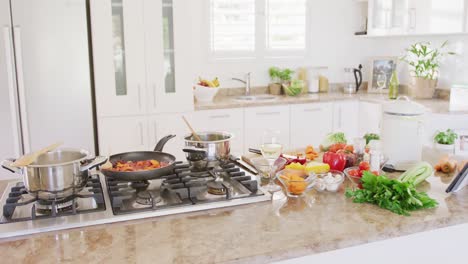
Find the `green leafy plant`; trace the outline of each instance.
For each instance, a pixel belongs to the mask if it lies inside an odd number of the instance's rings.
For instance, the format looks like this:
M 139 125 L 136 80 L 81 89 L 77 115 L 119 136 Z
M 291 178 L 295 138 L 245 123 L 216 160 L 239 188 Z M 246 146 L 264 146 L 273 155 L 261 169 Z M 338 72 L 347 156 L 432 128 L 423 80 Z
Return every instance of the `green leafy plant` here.
M 407 54 L 400 59 L 405 62 L 410 66 L 410 70 L 412 74 L 416 77 L 432 80 L 437 79 L 439 72 L 440 63 L 442 58 L 447 55 L 454 55 L 454 52 L 446 51 L 445 49 L 449 41 L 445 41 L 439 48 L 432 48 L 430 42 L 420 42 L 413 44 L 408 48 L 406 50 Z
M 281 70 L 277 67 L 270 67 L 269 70 L 269 75 L 272 82 L 273 83 L 280 83 L 280 74 Z
M 388 178 L 385 175 L 377 176 L 368 171 L 364 171 L 362 179 L 361 177 L 363 189 L 351 190 L 347 189 L 345 194 L 347 198 L 352 198 L 354 203 L 368 203 L 377 205 L 382 208 L 389 210 L 397 214 L 409 216 L 409 212 L 412 211 L 422 209 L 433 208 L 438 205 L 437 201 L 431 198 L 425 193 L 417 191 L 412 182 L 401 182 L 397 180 Z
M 449 129 L 448 129 L 444 132 L 445 131 L 440 131 L 435 135 L 434 140 L 437 143 L 447 145 L 453 145 L 458 136 L 453 130 Z
M 269 75 L 273 83 L 277 83 L 290 81 L 292 78 L 292 74 L 295 72 L 288 68 L 286 68 L 282 70 L 280 68 L 276 67 L 270 67 L 269 70 Z

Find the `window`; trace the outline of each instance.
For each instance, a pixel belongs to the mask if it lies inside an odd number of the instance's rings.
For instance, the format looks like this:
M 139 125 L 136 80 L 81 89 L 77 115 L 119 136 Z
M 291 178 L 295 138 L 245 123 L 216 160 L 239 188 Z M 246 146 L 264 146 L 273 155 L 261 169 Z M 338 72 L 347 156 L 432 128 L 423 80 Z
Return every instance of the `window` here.
M 267 55 L 288 54 L 292 52 L 305 52 L 307 44 L 307 11 L 308 9 L 307 0 L 210 0 L 210 13 L 209 17 L 210 37 L 210 50 L 212 54 L 224 54 L 222 56 L 229 54 L 236 56 L 244 54 L 254 54 L 257 56 Z
M 267 48 L 270 50 L 304 50 L 306 47 L 306 0 L 266 0 L 266 30 L 267 34 L 266 41 Z
M 212 0 L 210 8 L 211 26 L 211 50 L 215 52 L 220 51 L 253 51 L 255 47 L 255 1 L 251 0 Z

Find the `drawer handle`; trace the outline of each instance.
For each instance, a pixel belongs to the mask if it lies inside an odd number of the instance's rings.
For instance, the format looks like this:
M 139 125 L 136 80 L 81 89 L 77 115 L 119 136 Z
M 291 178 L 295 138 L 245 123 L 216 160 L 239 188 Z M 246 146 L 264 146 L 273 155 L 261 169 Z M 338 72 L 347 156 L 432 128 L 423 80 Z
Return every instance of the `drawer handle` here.
M 226 115 L 213 115 L 208 117 L 214 119 L 223 118 L 228 118 L 231 116 L 228 114 L 224 114 Z
M 304 112 L 314 112 L 321 111 L 321 109 L 319 108 L 312 108 L 310 109 L 304 109 Z
M 278 112 L 262 112 L 258 113 L 255 114 L 259 115 L 279 115 L 282 113 Z

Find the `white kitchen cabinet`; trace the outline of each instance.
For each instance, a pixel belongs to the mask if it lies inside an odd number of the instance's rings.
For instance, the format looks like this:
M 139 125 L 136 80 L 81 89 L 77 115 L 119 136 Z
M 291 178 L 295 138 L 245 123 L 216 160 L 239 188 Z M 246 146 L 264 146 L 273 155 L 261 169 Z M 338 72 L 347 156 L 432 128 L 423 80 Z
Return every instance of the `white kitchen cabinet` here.
M 149 150 L 148 129 L 147 118 L 143 117 L 109 117 L 100 119 L 99 124 L 99 143 L 101 155 L 106 155 L 124 152 L 143 150 Z
M 417 35 L 430 34 L 449 34 L 466 32 L 466 0 L 434 0 L 430 1 L 424 0 L 369 0 L 368 9 L 368 35 L 398 35 L 413 34 Z
M 91 1 L 91 10 L 94 66 L 96 94 L 96 108 L 98 117 L 119 116 L 126 116 L 146 113 L 145 52 L 142 11 L 143 7 L 143 0 L 103 0 L 101 1 Z
M 295 149 L 298 148 L 303 148 L 308 145 L 312 145 L 315 147 L 319 146 L 328 133 L 331 133 L 333 128 L 333 108 L 332 103 L 313 103 L 309 104 L 305 104 L 291 105 L 290 118 L 290 134 L 291 148 Z
M 263 133 L 268 130 L 278 130 L 281 134 L 281 142 L 285 150 L 290 148 L 289 136 L 290 134 L 289 105 L 285 106 L 269 106 L 261 107 L 245 108 L 244 115 L 245 122 L 244 129 L 245 140 L 244 141 L 244 148 L 246 152 L 248 148 L 259 148 L 262 142 Z
M 369 0 L 368 9 L 368 35 L 390 35 L 403 34 L 407 32 L 409 28 L 410 24 L 410 17 L 411 13 L 409 7 L 409 0 Z
M 380 103 L 376 103 L 361 101 L 359 104 L 359 136 L 363 136 L 367 133 L 372 133 L 381 134 L 382 110 L 382 106 Z
M 336 101 L 333 106 L 333 132 L 344 132 L 348 140 L 352 140 L 353 138 L 358 137 L 359 129 L 359 101 Z
M 198 130 L 197 126 L 192 123 L 192 113 L 176 113 L 170 114 L 158 115 L 150 116 L 148 124 L 149 126 L 149 140 L 150 148 L 153 149 L 157 142 L 162 138 L 166 136 L 171 134 L 176 135 L 176 137 L 168 141 L 165 146 L 163 150 L 175 156 L 177 160 L 185 161 L 185 153 L 181 150 L 185 147 L 184 136 L 190 133 L 188 128 L 182 119 L 182 116 L 185 116 L 192 125 L 196 131 Z
M 191 122 L 194 127 L 194 129 L 202 131 L 224 131 L 232 133 L 234 137 L 231 143 L 231 154 L 238 156 L 242 155 L 244 151 L 244 111 L 241 107 L 237 109 L 230 109 L 208 110 L 198 111 L 194 112 Z
M 148 90 L 148 95 L 147 102 L 151 113 L 181 112 L 193 110 L 192 76 L 195 76 L 191 71 L 191 65 L 185 62 L 190 58 L 192 53 L 189 44 L 192 40 L 190 33 L 185 29 L 190 28 L 191 20 L 186 18 L 190 16 L 190 8 L 184 8 L 188 3 L 184 0 L 144 0 L 144 23 L 146 54 L 146 79 Z

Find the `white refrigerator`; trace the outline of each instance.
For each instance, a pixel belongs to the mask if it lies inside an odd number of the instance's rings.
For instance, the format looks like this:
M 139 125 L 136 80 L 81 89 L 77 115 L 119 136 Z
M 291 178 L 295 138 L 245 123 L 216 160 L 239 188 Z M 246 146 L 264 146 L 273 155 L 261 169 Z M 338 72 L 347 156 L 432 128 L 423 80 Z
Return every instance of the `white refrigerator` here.
M 94 154 L 95 148 L 93 111 L 87 12 L 87 0 L 0 0 L 0 24 L 1 28 L 0 43 L 0 159 L 15 157 L 59 141 L 64 141 L 64 147 L 84 148 Z M 0 179 L 14 176 L 0 168 Z

